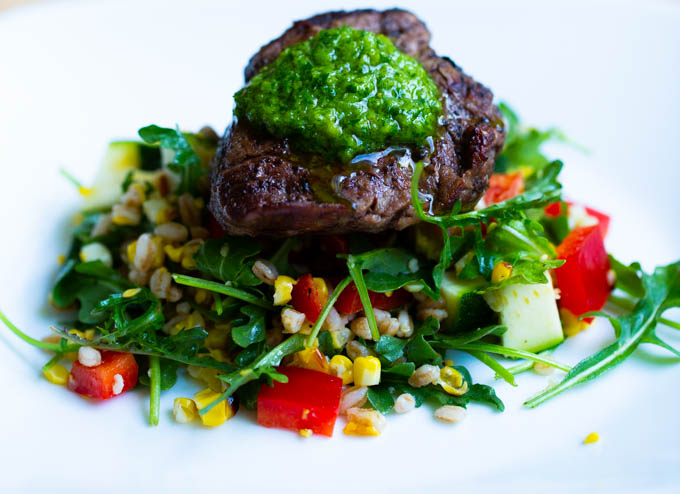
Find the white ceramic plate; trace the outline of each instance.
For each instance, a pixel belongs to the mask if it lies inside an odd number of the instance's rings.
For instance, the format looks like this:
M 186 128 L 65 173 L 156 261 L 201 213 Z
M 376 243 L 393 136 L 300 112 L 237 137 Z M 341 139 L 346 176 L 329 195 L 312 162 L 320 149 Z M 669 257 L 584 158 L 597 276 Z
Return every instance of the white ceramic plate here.
M 194 392 L 188 383 L 163 394 L 161 426 L 146 426 L 147 398 L 143 391 L 127 394 L 108 403 L 93 404 L 46 382 L 38 370 L 48 357 L 0 329 L 0 489 L 45 492 L 155 491 L 186 488 L 229 492 L 290 491 L 345 492 L 507 491 L 566 492 L 672 492 L 680 483 L 680 434 L 677 360 L 648 347 L 638 351 L 619 368 L 534 410 L 523 409 L 522 401 L 547 384 L 545 377 L 522 375 L 519 388 L 496 384 L 507 408 L 502 415 L 482 406 L 471 406 L 465 423 L 453 426 L 436 423 L 426 406 L 404 417 L 391 417 L 384 435 L 374 440 L 342 437 L 339 426 L 335 437 L 303 439 L 289 432 L 260 428 L 246 412 L 216 431 L 174 424 L 170 414 L 172 398 Z M 232 6 L 222 2 L 47 3 L 0 15 L 0 141 L 2 241 L 0 245 L 0 305 L 26 332 L 41 337 L 58 316 L 46 306 L 46 294 L 57 268 L 56 257 L 68 247 L 67 225 L 79 204 L 75 192 L 57 172 L 63 165 L 86 182 L 93 177 L 108 139 L 135 136 L 138 127 L 151 123 L 196 129 L 208 122 L 222 131 L 230 119 L 233 93 L 240 87 L 245 62 L 257 48 L 282 32 L 292 21 L 323 10 L 354 7 L 356 2 L 247 2 Z M 403 1 L 430 25 L 434 46 L 515 107 L 528 123 L 558 126 L 592 153 L 586 155 L 561 145 L 552 150 L 566 161 L 563 179 L 568 197 L 582 200 L 613 214 L 609 248 L 625 261 L 640 259 L 647 268 L 680 258 L 677 191 L 680 175 L 677 147 L 680 139 L 680 10 L 678 4 L 634 3 L 599 3 L 562 5 L 485 3 L 476 5 Z M 612 339 L 611 327 L 600 322 L 559 349 L 558 358 L 571 363 Z M 479 380 L 491 382 L 490 371 L 470 362 L 470 368 Z M 583 446 L 582 439 L 593 430 L 602 436 L 598 445 Z M 676 344 L 680 335 L 667 332 L 667 339 Z

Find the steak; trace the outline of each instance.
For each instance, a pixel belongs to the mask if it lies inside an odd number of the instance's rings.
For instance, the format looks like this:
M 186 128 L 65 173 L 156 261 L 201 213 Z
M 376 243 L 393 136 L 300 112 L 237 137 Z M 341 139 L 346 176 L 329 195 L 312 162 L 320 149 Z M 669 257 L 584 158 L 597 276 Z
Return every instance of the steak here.
M 297 154 L 286 139 L 274 138 L 250 126 L 247 121 L 235 121 L 226 130 L 212 163 L 210 210 L 228 233 L 235 235 L 289 236 L 303 233 L 334 234 L 356 231 L 377 232 L 389 229 L 402 229 L 417 222 L 410 197 L 412 171 L 410 151 L 388 149 L 372 155 L 369 160 L 351 164 L 314 164 L 316 158 Z M 505 134 L 500 112 L 493 104 L 491 91 L 467 75 L 449 58 L 439 57 L 429 46 L 430 34 L 423 22 L 409 12 L 394 9 L 385 11 L 365 10 L 325 13 L 297 22 L 281 36 L 262 48 L 253 56 L 245 70 L 246 82 L 253 78 L 265 65 L 275 60 L 284 48 L 310 38 L 322 30 L 347 25 L 354 28 L 387 35 L 400 51 L 418 60 L 436 83 L 443 97 L 443 116 L 441 133 L 434 137 L 429 150 L 414 150 L 412 158 L 426 163 L 419 187 L 425 209 L 437 214 L 448 212 L 460 200 L 464 211 L 471 209 L 486 190 L 496 157 L 504 144 Z

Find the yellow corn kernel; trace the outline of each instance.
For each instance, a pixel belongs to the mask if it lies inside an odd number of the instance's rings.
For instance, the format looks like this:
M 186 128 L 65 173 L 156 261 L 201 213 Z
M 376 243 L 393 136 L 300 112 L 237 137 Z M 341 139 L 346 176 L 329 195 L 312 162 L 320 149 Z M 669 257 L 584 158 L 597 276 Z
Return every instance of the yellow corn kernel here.
M 210 349 L 209 352 L 210 356 L 214 359 L 220 362 L 229 362 L 229 359 L 230 360 L 228 355 L 224 350 L 220 349 Z
M 175 398 L 173 405 L 173 413 L 176 421 L 180 423 L 189 423 L 195 419 L 198 415 L 198 411 L 196 405 L 194 401 L 188 398 Z
M 79 194 L 84 197 L 87 197 L 92 195 L 93 193 L 93 189 L 91 188 L 86 187 L 82 186 L 79 186 L 78 189 Z
M 354 362 L 353 367 L 353 371 L 354 381 L 357 386 L 372 386 L 380 383 L 381 367 L 380 359 L 372 356 L 367 357 L 357 357 Z
M 66 256 L 63 254 L 59 254 L 57 258 L 58 265 L 59 264 L 64 264 L 66 260 Z
M 168 257 L 174 262 L 179 262 L 181 261 L 184 250 L 183 246 L 175 247 L 171 246 L 173 245 L 167 245 L 163 248 Z
M 203 304 L 209 298 L 209 294 L 206 290 L 200 289 L 198 289 L 194 297 L 194 300 L 199 304 Z
M 208 335 L 204 341 L 204 345 L 209 349 L 213 349 L 218 348 L 222 349 L 227 347 L 230 338 L 229 333 L 229 327 L 225 328 L 219 327 L 216 324 L 215 328 L 208 331 Z
M 320 296 L 322 305 L 325 305 L 328 299 L 328 288 L 326 283 L 323 278 L 313 278 L 313 281 Z
M 312 435 L 312 430 L 310 429 L 301 429 L 298 431 L 300 436 L 305 437 L 311 437 Z
M 571 337 L 588 328 L 589 323 L 576 317 L 572 312 L 564 308 L 560 308 L 559 312 L 563 330 L 566 336 Z
M 137 224 L 134 219 L 127 216 L 122 215 L 112 216 L 112 221 L 114 225 L 124 226 L 135 225 Z
M 227 405 L 227 400 L 223 400 L 218 403 L 208 412 L 202 415 L 199 414 L 203 425 L 213 427 L 221 425 L 233 416 L 233 411 L 231 407 Z M 194 399 L 196 406 L 199 411 L 206 407 L 220 397 L 220 394 L 215 392 L 211 389 L 208 388 L 195 394 Z
M 584 440 L 585 445 L 586 444 L 591 444 L 595 443 L 599 441 L 599 435 L 595 432 L 591 432 Z
M 142 291 L 141 290 L 140 288 L 132 288 L 124 291 L 122 295 L 123 298 L 131 298 L 135 296 Z
M 140 203 L 143 203 L 146 199 L 146 187 L 141 184 L 137 183 L 134 183 L 130 185 L 130 187 L 135 189 L 136 190 L 138 194 L 140 199 Z
M 181 262 L 182 267 L 189 270 L 197 268 L 197 264 L 193 257 L 196 252 L 200 249 L 200 245 L 194 245 L 190 246 L 185 246 L 184 251 Z
M 126 251 L 127 261 L 129 264 L 133 264 L 136 252 L 136 249 L 137 241 L 134 241 L 127 245 Z
M 72 330 L 68 330 L 69 334 L 75 335 L 82 339 L 89 340 L 93 340 L 95 334 L 94 329 L 90 329 L 83 331 L 75 329 L 70 329 Z
M 48 381 L 54 384 L 60 385 L 64 385 L 67 383 L 69 375 L 69 371 L 63 366 L 59 364 L 55 364 L 48 369 L 42 372 Z
M 368 424 L 351 421 L 346 424 L 343 430 L 344 435 L 365 436 L 379 436 L 380 432 L 374 426 Z
M 330 330 L 331 340 L 332 344 L 335 349 L 339 349 L 344 348 L 346 344 L 347 344 L 352 333 L 348 328 L 342 328 L 337 330 Z
M 274 305 L 283 305 L 287 303 L 291 300 L 292 296 L 292 291 L 293 287 L 297 282 L 296 280 L 288 276 L 281 275 L 276 278 L 274 286 L 275 287 L 274 300 Z
M 439 383 L 446 393 L 456 396 L 460 396 L 464 394 L 468 391 L 468 384 L 464 380 L 462 375 L 455 369 L 449 366 L 447 366 L 441 369 L 438 383 Z
M 177 214 L 175 209 L 171 206 L 165 206 L 158 210 L 155 216 L 155 221 L 158 225 L 170 222 L 171 221 L 176 218 Z
M 513 268 L 510 263 L 501 261 L 496 264 L 493 269 L 492 273 L 491 280 L 493 284 L 499 284 L 504 281 L 508 279 L 512 276 Z
M 329 373 L 329 365 L 327 360 L 323 353 L 316 347 L 313 346 L 292 354 L 294 355 L 289 365 L 294 367 L 298 367 L 322 372 Z
M 351 360 L 345 356 L 341 355 L 336 355 L 331 358 L 329 366 L 330 374 L 334 375 L 341 378 L 343 385 L 351 384 L 354 380 L 353 373 L 353 364 Z
M 455 366 L 454 365 L 454 361 L 450 359 L 448 359 L 443 362 L 444 364 L 444 366 L 451 367 Z

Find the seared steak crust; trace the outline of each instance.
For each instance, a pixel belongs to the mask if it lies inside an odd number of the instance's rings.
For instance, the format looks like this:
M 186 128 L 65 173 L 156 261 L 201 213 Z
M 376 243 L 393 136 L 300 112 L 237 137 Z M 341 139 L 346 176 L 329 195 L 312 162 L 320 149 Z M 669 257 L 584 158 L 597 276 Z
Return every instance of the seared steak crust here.
M 227 130 L 213 161 L 211 211 L 227 232 L 236 235 L 262 235 L 287 236 L 302 233 L 344 233 L 352 231 L 376 232 L 388 229 L 402 229 L 417 221 L 410 200 L 411 167 L 403 160 L 400 152 L 384 153 L 369 163 L 348 167 L 342 164 L 329 165 L 333 172 L 321 174 L 306 162 L 304 157 L 293 152 L 287 139 L 276 139 L 258 132 L 243 121 L 235 121 Z M 262 48 L 250 61 L 245 71 L 246 82 L 255 76 L 262 67 L 276 59 L 284 48 L 313 36 L 321 30 L 345 25 L 387 35 L 401 51 L 419 60 L 436 83 L 444 97 L 442 133 L 434 138 L 432 150 L 413 159 L 425 159 L 426 167 L 419 185 L 424 198 L 431 198 L 431 209 L 439 214 L 449 210 L 460 199 L 464 209 L 472 207 L 486 190 L 496 155 L 502 148 L 505 136 L 499 110 L 492 104 L 492 92 L 462 72 L 450 59 L 440 57 L 429 47 L 430 33 L 422 22 L 411 13 L 396 9 L 385 11 L 365 10 L 326 13 L 297 22 L 281 36 Z

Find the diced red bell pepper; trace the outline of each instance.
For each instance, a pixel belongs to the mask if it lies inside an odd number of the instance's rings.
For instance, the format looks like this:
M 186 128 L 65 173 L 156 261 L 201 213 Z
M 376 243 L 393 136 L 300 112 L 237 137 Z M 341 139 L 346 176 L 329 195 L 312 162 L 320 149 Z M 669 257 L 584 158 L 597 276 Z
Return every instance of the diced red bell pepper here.
M 560 306 L 578 317 L 586 312 L 601 310 L 606 302 L 612 289 L 609 283 L 607 274 L 610 269 L 610 262 L 605 249 L 599 226 L 594 225 L 589 227 L 576 228 L 570 232 L 561 244 L 557 247 L 557 257 L 566 261 L 564 265 L 554 270 L 561 295 Z
M 489 182 L 489 186 L 486 191 L 484 197 L 484 202 L 487 206 L 501 202 L 512 198 L 524 192 L 525 186 L 524 176 L 519 172 L 510 174 L 495 173 L 491 175 Z
M 105 400 L 131 389 L 136 385 L 138 376 L 138 364 L 132 354 L 109 351 L 100 351 L 102 360 L 100 364 L 94 367 L 86 367 L 78 361 L 73 362 L 68 382 L 68 388 L 77 393 L 91 398 Z M 118 387 L 122 378 L 122 388 Z M 115 378 L 118 374 L 121 378 Z
M 391 310 L 403 306 L 410 301 L 411 295 L 403 289 L 395 290 L 389 297 L 386 293 L 373 292 L 369 290 L 369 298 L 373 307 L 377 309 L 386 310 Z M 363 306 L 354 282 L 351 282 L 340 294 L 334 306 L 337 311 L 347 314 L 354 314 L 363 310 Z
M 583 206 L 588 215 L 597 219 L 603 239 L 606 238 L 610 222 L 610 216 L 587 206 Z M 562 214 L 569 214 L 569 211 L 562 211 L 562 203 L 558 202 L 547 205 L 544 209 L 544 214 L 550 218 L 554 218 Z M 569 209 L 575 204 L 568 200 L 566 203 Z
M 294 286 L 291 295 L 291 303 L 296 310 L 305 314 L 308 320 L 312 322 L 316 322 L 326 302 L 323 295 L 316 284 L 311 274 L 304 274 L 297 282 Z
M 273 386 L 264 383 L 260 389 L 257 401 L 257 418 L 258 424 L 267 427 L 288 429 L 298 431 L 308 429 L 317 434 L 328 436 L 332 436 L 335 422 L 337 417 L 342 388 L 342 379 L 338 377 L 312 370 L 295 367 L 281 367 L 276 370 L 289 378 L 287 383 L 274 382 Z

